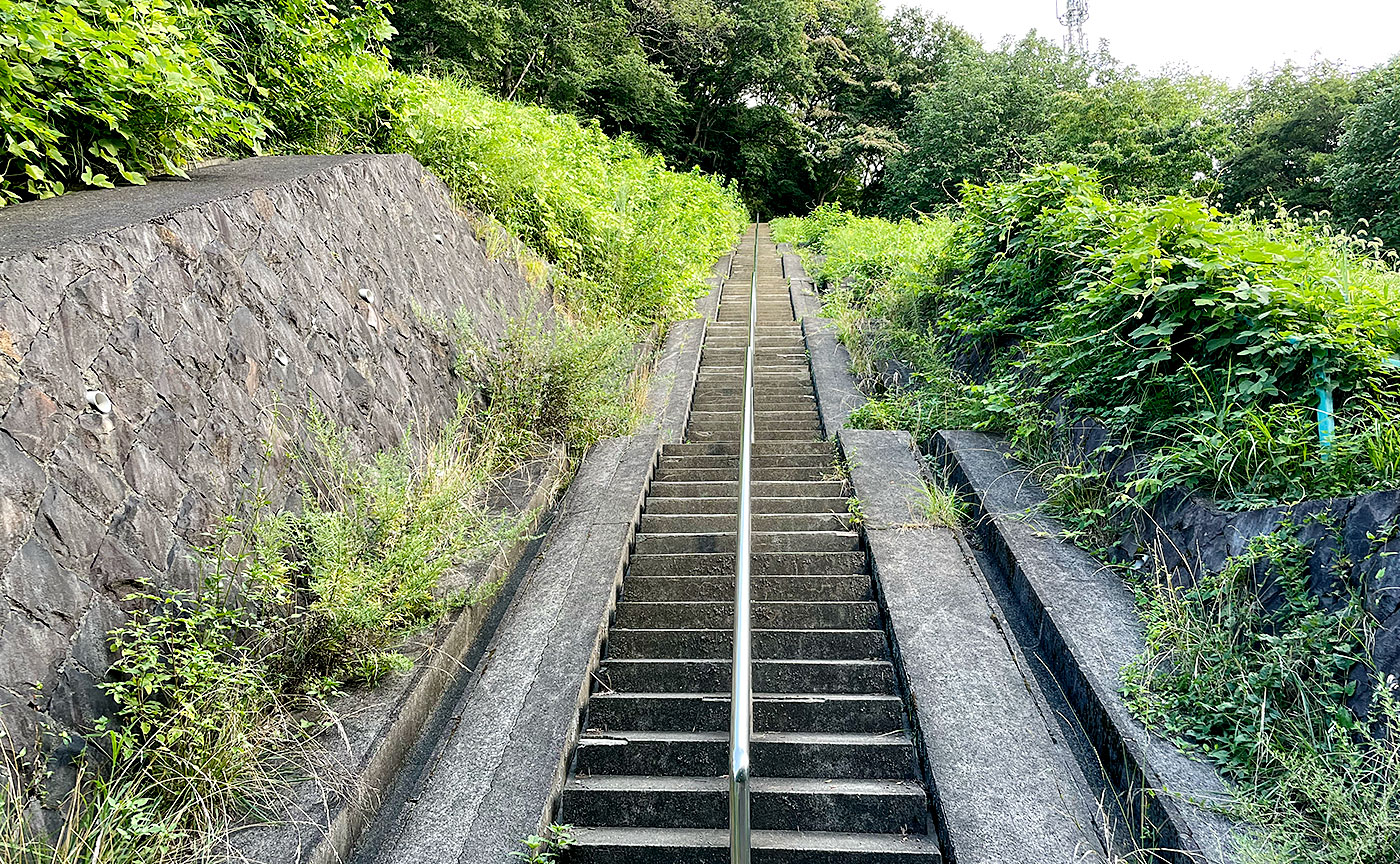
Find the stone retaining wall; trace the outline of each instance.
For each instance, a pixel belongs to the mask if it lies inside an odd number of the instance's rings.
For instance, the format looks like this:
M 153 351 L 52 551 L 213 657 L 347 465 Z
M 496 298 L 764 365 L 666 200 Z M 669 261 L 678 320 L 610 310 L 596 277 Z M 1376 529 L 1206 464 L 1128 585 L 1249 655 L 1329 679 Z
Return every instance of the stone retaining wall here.
M 98 687 L 110 662 L 105 634 L 121 622 L 129 596 L 143 585 L 192 587 L 198 572 L 192 552 L 253 479 L 277 501 L 289 493 L 287 462 L 266 448 L 275 414 L 286 428 L 312 403 L 344 428 L 353 446 L 370 453 L 397 444 L 409 428 L 435 430 L 454 412 L 461 382 L 454 378 L 452 347 L 432 321 L 449 320 L 463 308 L 486 345 L 499 336 L 508 318 L 551 309 L 547 288 L 531 285 L 516 265 L 490 258 L 473 222 L 453 206 L 445 187 L 407 156 L 255 158 L 206 170 L 192 180 L 80 194 L 0 209 L 0 714 L 16 747 L 34 741 L 42 731 L 84 728 L 112 707 Z

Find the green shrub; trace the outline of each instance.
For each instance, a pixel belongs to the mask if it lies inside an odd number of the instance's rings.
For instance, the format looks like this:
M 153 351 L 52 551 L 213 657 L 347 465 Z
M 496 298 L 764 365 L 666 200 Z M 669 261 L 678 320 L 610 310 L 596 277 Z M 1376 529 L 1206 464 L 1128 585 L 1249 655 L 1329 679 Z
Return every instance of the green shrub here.
M 402 80 L 401 109 L 388 144 L 394 150 L 409 153 L 444 180 L 462 204 L 490 214 L 557 267 L 566 301 L 575 308 L 604 317 L 636 321 L 662 320 L 689 313 L 689 303 L 703 291 L 702 277 L 716 258 L 730 247 L 745 218 L 734 194 L 700 172 L 680 173 L 667 170 L 659 158 L 645 155 L 627 139 L 610 139 L 594 126 L 581 125 L 575 118 L 498 100 L 455 82 L 411 75 Z
M 982 412 L 961 413 L 964 422 L 1007 433 L 1032 462 L 1054 462 L 1045 433 L 1067 420 L 1090 418 L 1103 422 L 1121 441 L 1157 451 L 1152 470 L 1136 483 L 1142 502 L 1169 485 L 1186 484 L 1239 507 L 1325 494 L 1346 494 L 1395 482 L 1400 461 L 1386 417 L 1400 401 L 1400 377 L 1389 359 L 1400 349 L 1400 278 L 1375 256 L 1373 248 L 1309 224 L 1259 223 L 1223 216 L 1197 200 L 1177 197 L 1143 203 L 1116 202 L 1104 196 L 1092 172 L 1070 166 L 1048 166 L 1013 181 L 964 190 L 961 218 L 895 224 L 830 215 L 783 229 L 825 252 L 813 270 L 829 281 L 847 283 L 826 301 L 863 370 L 887 356 L 926 371 L 928 396 L 900 394 L 891 408 L 943 397 L 957 355 L 975 358 L 987 380 L 975 387 L 952 385 L 982 403 Z M 1315 410 L 1319 386 L 1335 391 L 1336 439 L 1328 450 L 1319 446 Z
M 110 186 L 121 180 L 139 184 L 152 173 L 180 174 L 187 163 L 212 150 L 255 148 L 266 132 L 266 121 L 255 107 L 227 93 L 228 72 L 216 60 L 221 44 L 212 14 L 189 0 L 0 0 L 0 128 L 5 150 L 0 176 L 0 205 L 25 198 L 47 198 L 81 186 Z
M 270 125 L 270 148 L 277 151 L 330 153 L 370 151 L 380 148 L 395 106 L 393 99 L 394 76 L 390 69 L 384 44 L 393 34 L 383 0 L 343 3 L 328 0 L 204 0 L 221 34 L 216 53 L 239 97 L 258 106 Z
M 510 321 L 497 351 L 483 351 L 471 337 L 471 321 L 458 319 L 459 371 L 466 374 L 475 367 L 484 380 L 486 422 L 484 434 L 495 437 L 505 452 L 537 451 L 542 441 L 562 441 L 580 449 L 602 438 L 628 434 L 638 418 L 644 381 L 636 372 L 638 348 L 629 329 L 617 322 L 588 324 L 561 318 L 548 327 L 541 320 Z

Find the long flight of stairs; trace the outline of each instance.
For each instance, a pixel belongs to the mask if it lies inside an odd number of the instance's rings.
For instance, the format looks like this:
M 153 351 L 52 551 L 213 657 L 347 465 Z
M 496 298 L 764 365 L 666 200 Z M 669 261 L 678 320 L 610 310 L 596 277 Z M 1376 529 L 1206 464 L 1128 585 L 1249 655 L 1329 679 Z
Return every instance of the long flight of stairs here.
M 722 289 L 718 320 L 708 329 L 685 443 L 665 445 L 648 497 L 562 802 L 561 819 L 575 826 L 579 843 L 566 854 L 569 864 L 717 864 L 728 861 L 727 761 L 738 448 L 753 243 L 757 242 L 759 303 L 755 377 L 753 653 L 755 732 L 752 747 L 754 859 L 758 863 L 937 864 L 940 858 L 910 726 L 860 535 L 848 515 L 848 491 L 831 442 L 822 439 L 804 344 L 766 225 L 740 245 L 733 273 Z

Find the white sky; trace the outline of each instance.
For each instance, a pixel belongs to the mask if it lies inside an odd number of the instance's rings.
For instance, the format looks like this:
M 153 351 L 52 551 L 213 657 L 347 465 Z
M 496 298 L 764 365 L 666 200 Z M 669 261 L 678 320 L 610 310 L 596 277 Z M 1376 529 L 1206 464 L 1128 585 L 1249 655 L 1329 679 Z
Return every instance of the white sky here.
M 1090 48 L 1107 38 L 1112 55 L 1149 73 L 1167 64 L 1187 63 L 1194 68 L 1238 83 L 1253 69 L 1265 70 L 1287 59 L 1307 63 L 1315 53 L 1353 68 L 1378 64 L 1400 53 L 1400 0 L 1155 0 L 1089 0 L 1089 16 L 1085 28 Z M 912 4 L 945 16 L 981 38 L 988 47 L 996 45 L 1004 34 L 1021 35 L 1033 27 L 1042 35 L 1058 40 L 1064 31 L 1056 19 L 1056 0 L 883 0 L 887 11 Z

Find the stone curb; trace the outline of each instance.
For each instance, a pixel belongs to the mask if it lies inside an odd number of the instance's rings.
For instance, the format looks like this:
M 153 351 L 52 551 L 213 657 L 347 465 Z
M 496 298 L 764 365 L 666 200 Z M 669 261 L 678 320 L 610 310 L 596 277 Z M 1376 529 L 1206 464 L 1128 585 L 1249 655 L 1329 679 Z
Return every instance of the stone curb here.
M 647 395 L 648 423 L 638 435 L 600 442 L 587 452 L 543 540 L 542 547 L 453 710 L 451 724 L 423 758 L 428 764 L 414 777 L 398 779 L 391 824 L 380 824 L 361 849 L 357 861 L 480 864 L 507 860 L 524 836 L 541 831 L 556 813 L 583 715 L 645 496 L 663 443 L 681 437 L 688 419 L 706 323 L 702 317 L 673 324 L 662 347 Z
M 956 530 L 930 524 L 919 513 L 924 471 L 910 436 L 904 432 L 846 429 L 838 437 L 862 511 L 879 596 L 887 618 L 897 667 L 909 694 L 940 840 L 948 864 L 1071 864 L 1104 860 L 1095 803 L 990 586 Z
M 1120 694 L 1123 667 L 1144 651 L 1144 638 L 1133 597 L 1119 577 L 1082 550 L 1058 539 L 1061 527 L 1034 512 L 1045 496 L 1025 471 L 1009 457 L 992 437 L 980 433 L 945 431 L 936 435 L 929 446 L 972 506 L 978 533 L 999 564 L 1000 574 L 1039 634 L 1053 673 L 1135 823 L 1146 826 L 1156 835 L 1157 854 L 1179 864 L 1227 864 L 1234 861 L 1241 828 L 1210 808 L 1229 799 L 1228 789 L 1210 765 L 1189 759 L 1171 743 L 1152 735 L 1132 717 Z
M 708 318 L 694 318 L 676 322 L 669 328 L 649 383 L 646 401 L 646 419 L 641 432 L 656 431 L 664 444 L 682 441 L 689 415 L 690 401 L 698 375 L 701 355 Z
M 391 783 L 428 720 L 438 706 L 450 683 L 461 672 L 460 662 L 481 635 L 484 626 L 502 602 L 509 603 L 508 593 L 502 590 L 486 602 L 464 609 L 455 615 L 442 639 L 431 649 L 430 655 L 449 659 L 447 663 L 423 663 L 414 673 L 414 680 L 395 704 L 390 723 L 377 734 L 373 745 L 361 761 L 352 799 L 342 804 L 319 843 L 302 858 L 310 864 L 333 864 L 348 858 L 356 840 L 378 809 L 381 791 Z M 540 483 L 536 486 L 525 509 L 538 511 L 531 530 L 539 525 L 560 484 L 566 477 L 567 463 L 561 452 L 549 465 Z M 488 583 L 507 578 L 524 557 L 531 543 L 526 537 L 496 554 L 482 580 Z
M 1189 802 L 1192 797 L 1205 802 L 1225 800 L 1228 793 L 1213 769 L 1185 758 L 1172 744 L 1153 738 L 1130 717 L 1118 693 L 1121 667 L 1141 652 L 1142 638 L 1134 603 L 1117 577 L 1103 570 L 1087 553 L 1057 541 L 1054 527 L 1037 527 L 1023 512 L 1037 502 L 1029 500 L 1001 508 L 986 496 L 986 487 L 999 479 L 1016 497 L 1034 488 L 1008 463 L 997 471 L 977 473 L 970 484 L 967 465 L 946 455 L 951 451 L 963 457 L 980 449 L 1001 455 L 987 436 L 943 431 L 930 446 L 953 468 L 953 480 L 975 501 L 978 533 L 1000 562 L 1002 573 L 987 575 L 1006 580 L 1024 615 L 1037 625 L 1051 657 L 1059 662 L 1053 672 L 1121 797 L 1137 809 L 1133 815 L 1156 831 L 1162 850 L 1179 850 L 1170 859 L 1178 864 L 1231 864 L 1235 859 L 1228 852 L 1239 829 L 1212 811 Z M 867 401 L 854 382 L 848 354 L 836 339 L 832 322 L 806 316 L 803 323 L 823 427 L 829 437 L 854 439 L 845 428 L 852 411 Z M 1035 587 L 1053 574 L 1067 590 L 1046 608 Z M 1063 617 L 1071 610 L 1083 628 L 1072 641 L 1077 650 L 1070 650 L 1059 629 L 1071 626 Z M 798 258 L 783 259 L 788 278 L 810 284 Z M 1096 589 L 1087 610 L 1082 605 L 1092 598 L 1078 595 L 1072 573 Z M 857 493 L 887 498 L 886 490 L 861 491 Z M 798 291 L 808 291 L 805 285 L 793 287 L 795 309 Z M 1091 625 L 1096 619 L 1103 623 L 1098 634 Z

